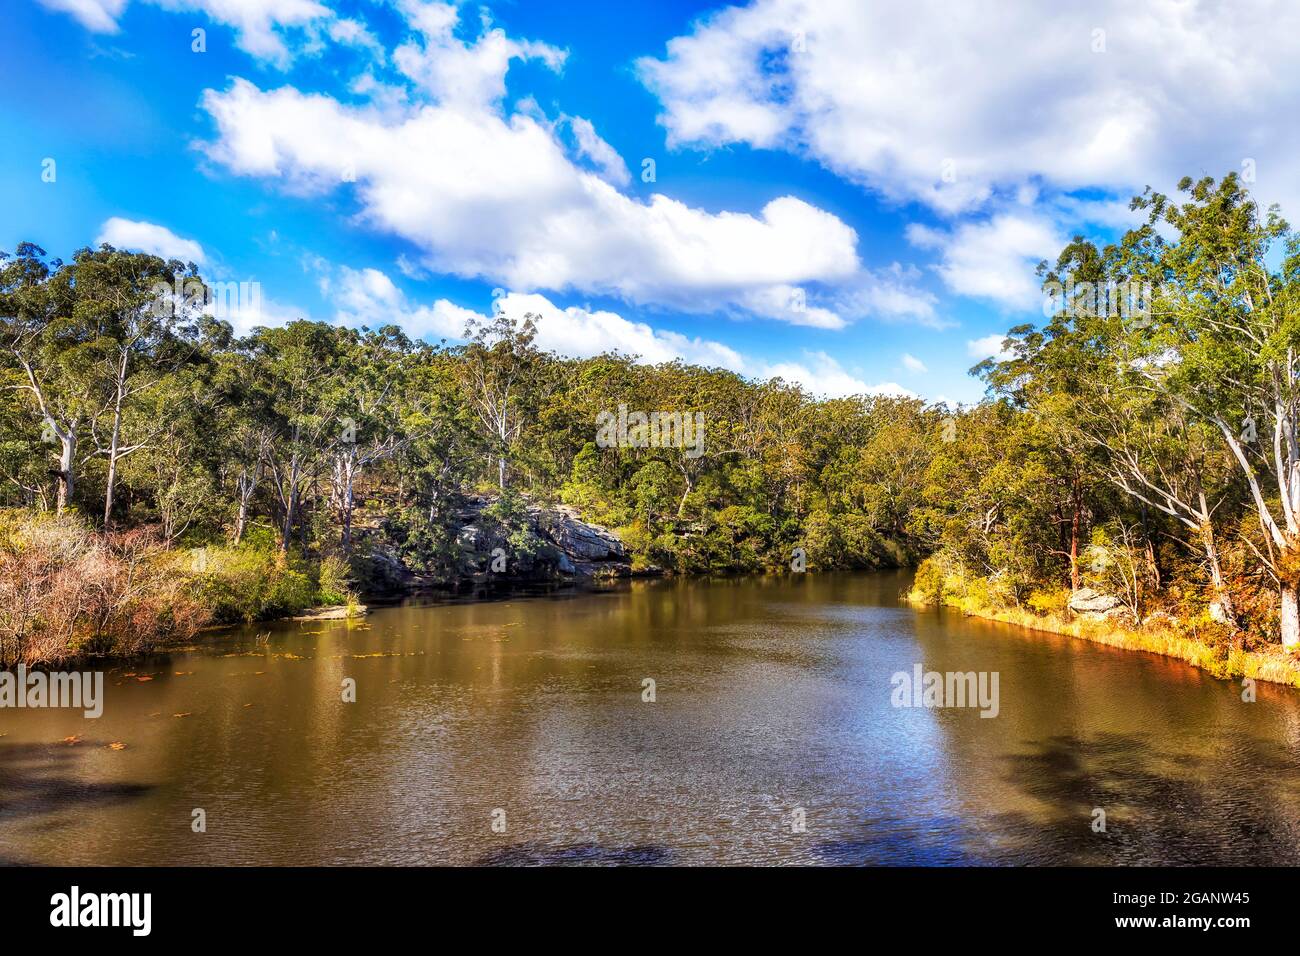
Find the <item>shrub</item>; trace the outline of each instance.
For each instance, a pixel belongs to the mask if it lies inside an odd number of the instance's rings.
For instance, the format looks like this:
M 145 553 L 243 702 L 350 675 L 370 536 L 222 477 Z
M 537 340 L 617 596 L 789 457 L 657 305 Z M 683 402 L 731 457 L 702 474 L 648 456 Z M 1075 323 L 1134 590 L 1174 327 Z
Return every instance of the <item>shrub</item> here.
M 1028 597 L 1026 603 L 1035 613 L 1046 616 L 1065 617 L 1070 599 L 1070 593 L 1064 589 L 1033 590 Z
M 926 558 L 921 562 L 916 571 L 913 582 L 913 593 L 918 599 L 929 602 L 942 602 L 944 595 L 946 574 L 938 562 L 933 558 Z
M 340 605 L 355 602 L 355 595 L 352 589 L 351 570 L 348 561 L 338 555 L 328 555 L 321 562 L 318 575 L 317 602 L 324 605 Z
M 318 590 L 307 570 L 292 558 L 276 549 L 272 541 L 249 535 L 239 547 L 208 547 L 195 553 L 202 556 L 197 565 L 199 599 L 212 609 L 213 619 L 221 623 L 233 623 L 298 613 L 314 604 Z
M 209 618 L 206 606 L 192 594 L 185 577 L 175 574 L 168 554 L 156 533 L 145 528 L 117 535 L 101 535 L 75 516 L 30 515 L 7 516 L 0 523 L 0 665 L 20 662 L 50 664 L 89 654 L 124 655 L 142 652 L 165 640 L 189 639 Z

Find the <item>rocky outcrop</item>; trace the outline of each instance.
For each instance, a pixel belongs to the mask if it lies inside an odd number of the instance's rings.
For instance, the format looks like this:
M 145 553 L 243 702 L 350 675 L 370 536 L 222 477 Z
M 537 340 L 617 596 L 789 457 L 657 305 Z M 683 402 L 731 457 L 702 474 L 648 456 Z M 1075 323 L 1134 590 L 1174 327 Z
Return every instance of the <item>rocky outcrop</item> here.
M 630 571 L 630 562 L 622 541 L 607 529 L 583 521 L 574 509 L 564 506 L 548 509 L 530 509 L 529 514 L 539 536 L 549 542 L 558 553 L 556 568 L 560 574 L 573 576 L 580 579 L 594 579 L 626 576 Z
M 1122 611 L 1119 600 L 1113 596 L 1103 594 L 1091 588 L 1086 587 L 1072 592 L 1069 604 L 1070 610 L 1078 614 L 1105 616 Z
M 370 551 L 375 593 L 392 595 L 430 588 L 468 589 L 597 582 L 631 576 L 631 561 L 621 540 L 609 530 L 582 520 L 577 511 L 571 507 L 530 505 L 507 516 L 494 507 L 494 498 L 475 495 L 461 500 L 452 518 L 456 555 L 453 566 L 436 578 L 414 573 L 383 540 L 373 540 Z

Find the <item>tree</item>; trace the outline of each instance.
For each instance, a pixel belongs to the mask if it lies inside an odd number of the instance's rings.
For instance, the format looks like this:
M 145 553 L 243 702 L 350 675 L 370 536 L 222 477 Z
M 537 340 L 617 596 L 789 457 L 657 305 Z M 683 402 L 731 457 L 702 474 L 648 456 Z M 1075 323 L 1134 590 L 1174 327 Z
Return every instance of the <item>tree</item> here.
M 1281 641 L 1286 648 L 1300 646 L 1300 396 L 1300 243 L 1275 208 L 1263 215 L 1232 173 L 1220 181 L 1183 179 L 1178 188 L 1189 197 L 1181 205 L 1149 189 L 1132 204 L 1147 213 L 1147 223 L 1127 233 L 1113 253 L 1113 273 L 1119 280 L 1145 282 L 1154 290 L 1151 322 L 1123 337 L 1117 350 L 1127 377 L 1216 431 L 1245 483 L 1268 550 L 1258 555 L 1278 581 Z M 1272 254 L 1280 245 L 1282 253 L 1278 266 Z
M 136 253 L 126 253 L 104 244 L 98 251 L 82 250 L 50 279 L 54 294 L 77 327 L 95 330 L 96 337 L 88 347 L 98 354 L 98 368 L 92 370 L 102 401 L 87 423 L 95 454 L 107 460 L 103 516 L 105 526 L 111 525 L 116 481 L 120 461 L 144 447 L 162 424 L 152 417 L 134 416 L 135 434 L 126 435 L 132 408 L 149 392 L 162 386 L 177 369 L 197 355 L 198 318 L 208 295 L 194 265 Z M 101 433 L 101 421 L 106 419 L 106 435 Z
M 497 463 L 497 484 L 504 491 L 507 483 L 507 462 L 514 452 L 531 405 L 541 354 L 533 344 L 537 333 L 536 316 L 530 312 L 517 322 L 499 311 L 490 321 L 482 321 L 471 318 L 465 327 L 465 336 L 469 341 L 462 351 L 461 374 L 468 396 L 485 436 L 491 444 L 491 454 Z

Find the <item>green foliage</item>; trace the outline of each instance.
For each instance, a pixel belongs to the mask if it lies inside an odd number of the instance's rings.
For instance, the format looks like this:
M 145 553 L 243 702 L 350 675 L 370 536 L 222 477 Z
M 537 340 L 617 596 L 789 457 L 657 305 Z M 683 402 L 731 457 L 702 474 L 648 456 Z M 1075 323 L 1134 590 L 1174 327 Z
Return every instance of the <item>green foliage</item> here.
M 391 578 L 391 556 L 436 581 L 482 569 L 483 554 L 467 555 L 461 529 L 472 519 L 483 542 L 500 543 L 516 563 L 542 557 L 547 546 L 530 528 L 530 508 L 563 500 L 589 520 L 619 530 L 635 566 L 688 574 L 784 570 L 801 547 L 810 569 L 871 568 L 921 561 L 915 590 L 931 599 L 1065 616 L 1069 591 L 1087 584 L 1119 598 L 1139 623 L 1162 611 L 1207 634 L 1231 634 L 1232 654 L 1278 635 L 1279 597 L 1300 587 L 1300 535 L 1286 506 L 1300 494 L 1300 244 L 1275 211 L 1260 211 L 1234 176 L 1183 182 L 1181 200 L 1149 192 L 1133 202 L 1148 220 L 1105 248 L 1078 236 L 1040 270 L 1045 289 L 1070 289 L 1058 314 L 1007 331 L 1004 356 L 978 364 L 989 398 L 969 409 L 874 395 L 819 400 L 796 385 L 670 362 L 651 366 L 614 353 L 576 361 L 539 351 L 535 316 L 497 316 L 470 324 L 462 347 L 433 347 L 390 327 L 358 330 L 301 320 L 243 336 L 193 309 L 155 315 L 149 283 L 176 275 L 201 283 L 195 267 L 103 248 L 60 263 L 28 243 L 0 263 L 0 505 L 96 516 L 108 530 L 156 529 L 162 545 L 207 547 L 199 592 L 221 620 L 244 620 L 345 599 Z M 610 439 L 609 420 L 656 411 L 705 422 L 696 442 Z M 1114 312 L 1096 291 L 1135 282 L 1150 287 L 1151 308 L 1138 316 Z M 1243 439 L 1242 415 L 1255 415 L 1260 441 Z M 105 439 L 109 419 L 120 427 L 120 444 Z
M 1034 590 L 1026 600 L 1027 606 L 1036 613 L 1045 616 L 1064 617 L 1067 613 L 1070 593 L 1064 589 Z
M 193 569 L 197 580 L 197 595 L 204 604 L 212 609 L 213 619 L 219 623 L 236 623 L 299 613 L 316 603 L 318 589 L 312 578 L 311 568 L 279 551 L 270 532 L 250 534 L 238 547 L 209 546 L 183 558 Z
M 351 569 L 348 561 L 340 555 L 328 555 L 322 559 L 319 567 L 316 603 L 324 605 L 344 605 L 355 601 L 356 596 L 352 589 Z

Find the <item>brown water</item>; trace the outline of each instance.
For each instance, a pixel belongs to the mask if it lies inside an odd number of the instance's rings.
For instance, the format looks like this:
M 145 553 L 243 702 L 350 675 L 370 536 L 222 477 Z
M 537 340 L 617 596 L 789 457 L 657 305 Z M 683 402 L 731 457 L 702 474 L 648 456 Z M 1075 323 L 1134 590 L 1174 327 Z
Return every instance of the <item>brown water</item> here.
M 72 711 L 0 711 L 0 861 L 54 864 L 806 863 L 853 864 L 1060 863 L 1300 863 L 1300 692 L 1261 684 L 1256 703 L 1242 703 L 1239 687 L 1167 660 L 898 604 L 906 575 L 888 573 L 747 580 L 637 583 L 610 593 L 378 610 L 364 623 L 287 624 L 225 634 L 203 646 L 108 672 L 104 717 L 91 721 Z M 890 676 L 917 663 L 931 671 L 998 671 L 1000 712 L 990 720 L 974 709 L 895 708 Z M 356 703 L 342 701 L 342 680 L 356 680 Z M 1092 832 L 1094 807 L 1106 811 L 1106 833 Z M 191 830 L 193 809 L 206 811 L 206 833 Z M 644 678 L 655 680 L 656 701 L 642 701 Z M 494 811 L 504 811 L 505 833 L 493 832 Z M 800 807 L 807 829 L 791 832 Z

